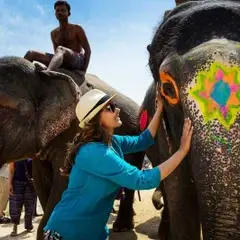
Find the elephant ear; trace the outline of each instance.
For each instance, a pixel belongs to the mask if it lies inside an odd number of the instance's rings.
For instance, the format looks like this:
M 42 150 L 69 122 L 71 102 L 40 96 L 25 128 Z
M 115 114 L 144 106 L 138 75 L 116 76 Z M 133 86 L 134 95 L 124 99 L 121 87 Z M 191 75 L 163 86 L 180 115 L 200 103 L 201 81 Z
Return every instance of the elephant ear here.
M 57 72 L 49 71 L 41 71 L 37 73 L 40 83 L 40 88 L 38 91 L 36 104 L 37 112 L 37 121 L 36 134 L 38 141 L 38 147 L 41 149 L 45 147 L 52 140 L 71 126 L 71 122 L 76 118 L 75 111 L 76 104 L 79 100 L 80 96 L 80 90 L 78 86 L 71 77 L 65 74 Z

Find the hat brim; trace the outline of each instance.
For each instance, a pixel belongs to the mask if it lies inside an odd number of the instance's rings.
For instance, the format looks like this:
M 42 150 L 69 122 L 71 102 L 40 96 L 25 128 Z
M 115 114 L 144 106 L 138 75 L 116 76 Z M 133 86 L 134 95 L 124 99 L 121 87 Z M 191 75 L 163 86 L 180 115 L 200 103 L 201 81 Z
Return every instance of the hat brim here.
M 111 100 L 117 96 L 117 94 L 115 94 L 106 101 L 94 109 L 85 119 L 80 122 L 79 126 L 80 128 L 84 128 L 86 124 L 87 123 L 97 115 Z

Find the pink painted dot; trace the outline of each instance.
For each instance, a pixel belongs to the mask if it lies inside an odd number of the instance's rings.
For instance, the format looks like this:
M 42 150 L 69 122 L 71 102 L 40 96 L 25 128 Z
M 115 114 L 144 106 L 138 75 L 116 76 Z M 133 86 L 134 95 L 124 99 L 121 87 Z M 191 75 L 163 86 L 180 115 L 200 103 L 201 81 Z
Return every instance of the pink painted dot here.
M 204 98 L 208 98 L 208 96 L 206 92 L 202 91 L 201 93 L 200 91 L 200 96 Z
M 224 75 L 224 72 L 223 71 L 219 69 L 218 71 L 217 69 L 216 75 L 216 79 L 219 80 L 223 79 Z
M 146 110 L 142 111 L 142 112 L 140 116 L 139 123 L 141 132 L 142 131 L 144 131 L 146 129 L 148 121 L 148 114 L 147 110 Z
M 225 118 L 226 118 L 228 110 L 227 106 L 223 106 L 220 108 L 222 113 L 224 117 Z
M 232 93 L 233 92 L 237 92 L 238 90 L 239 88 L 240 90 L 240 86 L 236 84 L 232 85 L 230 88 Z

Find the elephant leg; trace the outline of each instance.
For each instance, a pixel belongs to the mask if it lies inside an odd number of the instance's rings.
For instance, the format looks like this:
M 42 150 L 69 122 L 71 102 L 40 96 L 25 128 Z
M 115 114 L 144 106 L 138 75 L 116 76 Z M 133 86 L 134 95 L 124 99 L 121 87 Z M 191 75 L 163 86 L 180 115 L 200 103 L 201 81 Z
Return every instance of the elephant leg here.
M 169 240 L 171 239 L 170 234 L 170 227 L 169 216 L 168 209 L 164 207 L 162 213 L 161 220 L 159 225 L 158 232 L 159 239 L 164 240 Z
M 164 240 L 170 240 L 170 223 L 168 206 L 167 197 L 165 192 L 164 185 L 165 181 L 161 181 L 159 185 L 155 190 L 152 197 L 152 202 L 154 206 L 157 210 L 162 210 L 160 214 L 160 220 L 159 224 L 158 233 L 159 239 Z M 147 156 L 152 163 L 153 167 L 157 167 L 159 164 L 163 162 L 163 159 L 168 159 L 170 156 L 168 151 L 166 152 L 162 152 L 159 150 L 163 149 L 168 150 L 169 147 L 164 137 L 164 136 L 159 137 L 158 135 L 157 139 L 159 144 L 155 144 L 148 149 L 146 153 Z M 161 198 L 163 198 L 163 203 L 161 202 Z M 161 146 L 161 148 L 158 147 Z
M 60 176 L 60 172 L 59 169 L 62 165 L 63 164 L 63 160 L 56 157 L 55 159 L 54 157 L 54 162 L 52 163 L 53 175 L 51 186 L 51 190 L 48 199 L 47 204 L 45 208 L 44 214 L 39 225 L 37 235 L 37 240 L 42 240 L 43 238 L 43 229 L 46 225 L 49 218 L 54 208 L 59 201 L 61 197 L 62 193 L 67 187 L 68 181 L 68 177 L 66 177 Z M 60 151 L 59 158 L 62 154 Z
M 166 193 L 164 187 L 165 181 L 161 181 L 160 185 L 155 190 L 152 197 L 152 202 L 154 206 L 157 210 L 161 210 L 162 208 L 159 225 L 158 232 L 159 239 L 164 240 L 170 240 L 170 221 L 169 216 L 168 203 Z M 154 163 L 153 167 L 156 167 L 158 161 L 155 160 Z M 161 202 L 161 198 L 163 198 L 163 203 Z
M 34 183 L 37 195 L 41 204 L 43 210 L 44 212 L 47 205 L 48 201 L 48 200 L 51 190 L 52 181 L 53 175 L 52 165 L 50 162 L 46 161 L 41 161 L 40 159 L 36 158 L 33 162 L 33 173 Z
M 158 235 L 161 240 L 170 240 L 170 221 L 169 217 L 168 204 L 165 191 L 164 190 L 164 181 L 162 181 L 160 185 L 156 190 L 160 191 L 162 196 L 164 200 L 164 205 L 163 210 L 161 215 L 161 219 L 159 225 L 158 231 Z
M 125 199 L 121 200 L 120 205 L 119 211 L 117 217 L 117 218 L 113 225 L 113 230 L 116 231 L 121 232 L 130 230 L 134 228 L 134 222 L 133 218 L 134 214 L 133 206 L 134 196 L 134 192 L 133 190 L 125 189 Z M 145 153 L 141 152 L 137 153 L 126 156 L 126 160 L 133 165 L 141 169 Z
M 198 202 L 196 189 L 194 184 L 189 175 L 189 171 L 183 162 L 173 173 L 164 180 L 164 189 L 165 193 L 164 200 L 164 208 L 166 208 L 166 214 L 163 219 L 163 227 L 167 225 L 167 220 L 169 217 L 170 235 L 170 240 L 200 240 L 200 220 Z
M 191 169 L 186 158 L 169 176 L 160 183 L 161 191 L 163 196 L 164 202 L 164 207 L 161 220 L 159 227 L 159 235 L 160 239 L 183 240 L 200 240 L 200 222 L 198 202 L 197 193 L 195 185 L 192 179 Z M 166 139 L 162 135 L 157 137 L 158 145 L 153 145 L 147 153 L 148 158 L 150 159 L 153 164 L 153 166 L 157 166 L 163 159 L 167 159 L 171 156 L 169 152 L 161 152 L 157 146 L 161 146 L 161 149 L 168 149 L 169 147 Z
M 134 196 L 134 192 L 133 190 L 125 189 L 125 199 L 120 201 L 120 205 L 117 217 L 113 225 L 113 231 L 117 232 L 121 232 L 128 231 L 134 228 L 134 223 L 133 218 L 134 214 L 133 205 Z

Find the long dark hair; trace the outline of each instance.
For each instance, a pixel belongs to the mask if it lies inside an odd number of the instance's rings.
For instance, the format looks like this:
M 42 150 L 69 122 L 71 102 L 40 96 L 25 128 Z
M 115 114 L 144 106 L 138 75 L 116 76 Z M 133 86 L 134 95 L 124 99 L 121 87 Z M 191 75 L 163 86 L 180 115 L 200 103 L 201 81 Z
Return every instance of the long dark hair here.
M 73 165 L 75 162 L 74 160 L 76 155 L 78 151 L 81 146 L 90 142 L 103 142 L 107 144 L 110 144 L 112 136 L 100 125 L 100 113 L 98 113 L 92 120 L 88 122 L 84 128 L 80 130 L 80 132 L 74 137 L 73 142 L 69 143 L 68 144 L 67 154 L 64 162 L 64 166 L 60 168 L 60 174 L 63 176 L 69 176 L 70 173 Z

